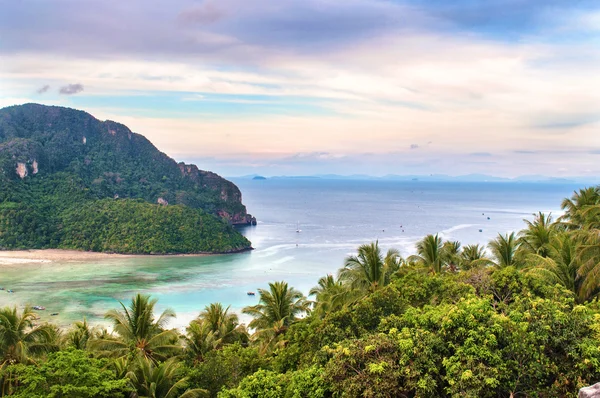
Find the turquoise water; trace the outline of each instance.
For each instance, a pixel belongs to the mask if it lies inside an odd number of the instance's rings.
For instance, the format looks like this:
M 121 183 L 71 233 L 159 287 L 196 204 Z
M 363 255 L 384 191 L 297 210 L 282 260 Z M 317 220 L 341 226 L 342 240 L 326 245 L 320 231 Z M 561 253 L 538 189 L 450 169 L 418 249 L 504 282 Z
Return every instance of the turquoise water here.
M 259 219 L 259 226 L 240 229 L 252 242 L 255 250 L 247 253 L 200 257 L 154 257 L 115 259 L 83 263 L 32 264 L 3 269 L 0 275 L 0 285 L 13 289 L 15 294 L 0 292 L 0 305 L 44 305 L 48 311 L 41 312 L 43 320 L 50 319 L 63 326 L 85 317 L 93 322 L 101 322 L 105 310 L 119 306 L 118 300 L 127 300 L 136 292 L 150 293 L 159 299 L 159 309 L 172 308 L 179 314 L 174 326 L 183 327 L 210 302 L 221 302 L 238 311 L 245 306 L 255 304 L 259 298 L 247 296 L 246 292 L 264 288 L 269 281 L 284 280 L 306 293 L 320 277 L 341 267 L 345 256 L 352 253 L 358 245 L 376 240 L 385 248 L 396 247 L 405 255 L 412 253 L 416 241 L 428 233 L 441 233 L 446 239 L 459 240 L 464 244 L 485 243 L 497 234 L 520 229 L 524 220 L 539 210 L 559 214 L 559 202 L 580 186 L 560 184 L 388 182 L 378 181 L 342 181 L 311 179 L 274 179 L 261 181 L 234 180 L 240 188 L 249 211 Z M 58 317 L 50 317 L 50 312 L 60 312 Z

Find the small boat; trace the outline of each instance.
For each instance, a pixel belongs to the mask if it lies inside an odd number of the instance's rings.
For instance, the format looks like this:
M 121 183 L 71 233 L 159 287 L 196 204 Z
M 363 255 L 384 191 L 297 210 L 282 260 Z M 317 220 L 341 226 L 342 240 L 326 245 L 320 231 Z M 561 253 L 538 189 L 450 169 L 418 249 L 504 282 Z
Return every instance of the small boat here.
M 255 296 L 255 292 L 250 291 L 246 293 L 248 294 L 246 295 L 251 296 Z
M 51 313 L 51 316 L 56 316 L 60 314 L 57 312 L 53 313 Z
M 5 289 L 4 287 L 0 287 L 0 291 L 2 290 L 6 290 Z
M 10 289 L 6 291 L 9 293 L 14 293 L 14 291 Z
M 483 229 L 479 229 L 479 232 L 483 232 Z
M 33 306 L 32 308 L 35 310 L 44 310 L 47 309 L 43 306 Z
M 301 231 L 299 227 L 299 222 L 297 222 L 297 227 L 296 232 L 298 233 L 302 232 Z

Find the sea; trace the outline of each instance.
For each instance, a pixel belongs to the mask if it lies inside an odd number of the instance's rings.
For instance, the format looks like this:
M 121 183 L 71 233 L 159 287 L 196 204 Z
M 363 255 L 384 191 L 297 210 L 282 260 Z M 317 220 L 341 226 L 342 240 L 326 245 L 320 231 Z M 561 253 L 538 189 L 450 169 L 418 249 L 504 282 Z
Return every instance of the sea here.
M 457 240 L 464 244 L 485 244 L 497 235 L 519 230 L 524 227 L 523 219 L 532 219 L 534 213 L 540 211 L 560 216 L 560 201 L 583 186 L 563 183 L 386 181 L 382 180 L 331 180 L 315 178 L 275 178 L 263 180 L 232 179 L 242 191 L 243 202 L 258 221 L 258 225 L 238 228 L 252 243 L 254 250 L 236 254 L 205 256 L 155 256 L 109 259 L 101 261 L 27 264 L 0 269 L 0 285 L 15 292 L 0 291 L 0 305 L 39 305 L 47 308 L 39 312 L 42 321 L 50 321 L 65 328 L 74 321 L 86 319 L 93 324 L 103 324 L 105 311 L 126 305 L 135 293 L 149 294 L 158 300 L 156 310 L 173 309 L 178 316 L 170 325 L 182 329 L 208 304 L 219 301 L 241 315 L 242 323 L 250 320 L 240 312 L 243 307 L 256 304 L 259 300 L 258 289 L 268 288 L 268 282 L 283 280 L 306 295 L 322 275 L 337 273 L 345 258 L 354 253 L 359 245 L 377 241 L 383 250 L 396 247 L 404 257 L 415 253 L 415 243 L 427 234 L 438 234 L 446 240 Z M 247 292 L 256 292 L 256 296 L 249 296 Z

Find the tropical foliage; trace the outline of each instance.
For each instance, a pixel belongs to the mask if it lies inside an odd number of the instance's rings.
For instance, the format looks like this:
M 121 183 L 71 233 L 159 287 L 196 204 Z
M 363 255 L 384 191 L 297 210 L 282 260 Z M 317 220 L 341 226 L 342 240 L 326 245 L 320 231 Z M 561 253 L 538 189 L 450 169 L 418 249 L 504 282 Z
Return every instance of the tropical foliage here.
M 34 325 L 35 312 L 4 307 L 0 312 L 0 395 L 22 397 L 211 397 L 230 398 L 271 397 L 275 398 L 376 397 L 573 397 L 579 388 L 600 381 L 600 309 L 597 298 L 600 291 L 600 245 L 596 190 L 584 189 L 565 202 L 565 214 L 555 222 L 550 216 L 538 212 L 520 233 L 499 235 L 487 247 L 443 240 L 439 235 L 429 235 L 416 244 L 415 254 L 403 260 L 395 249 L 383 254 L 377 242 L 360 246 L 356 255 L 347 257 L 337 276 L 325 275 L 310 292 L 312 302 L 282 280 L 258 291 L 258 304 L 244 308 L 242 312 L 253 318 L 247 329 L 230 309 L 217 302 L 206 306 L 188 326 L 184 335 L 167 324 L 176 315 L 168 310 L 158 316 L 154 315 L 156 300 L 137 294 L 129 304 L 105 314 L 112 325 L 112 332 L 92 327 L 84 320 L 62 334 L 50 325 Z

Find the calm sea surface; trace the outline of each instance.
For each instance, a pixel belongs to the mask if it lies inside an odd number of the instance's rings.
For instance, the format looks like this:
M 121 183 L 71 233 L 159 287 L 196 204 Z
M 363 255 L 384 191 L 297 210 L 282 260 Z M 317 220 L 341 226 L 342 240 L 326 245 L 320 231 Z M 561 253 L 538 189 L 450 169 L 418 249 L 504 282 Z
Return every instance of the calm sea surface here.
M 44 305 L 43 318 L 65 325 L 85 317 L 93 322 L 101 322 L 106 310 L 119 306 L 118 300 L 127 300 L 137 292 L 149 293 L 159 299 L 158 309 L 173 308 L 178 316 L 174 326 L 183 327 L 210 302 L 222 302 L 238 312 L 244 306 L 255 304 L 259 298 L 247 296 L 246 292 L 264 288 L 269 281 L 285 280 L 306 294 L 321 276 L 334 272 L 343 265 L 344 258 L 355 250 L 358 245 L 378 240 L 383 248 L 397 247 L 404 255 L 411 254 L 418 239 L 429 233 L 440 233 L 445 239 L 460 240 L 463 244 L 486 243 L 497 234 L 520 229 L 524 218 L 531 218 L 533 212 L 542 211 L 560 215 L 559 202 L 581 186 L 568 185 L 515 183 L 458 183 L 358 181 L 307 179 L 234 180 L 243 193 L 243 200 L 249 211 L 260 220 L 257 227 L 245 227 L 241 230 L 253 243 L 254 251 L 240 254 L 199 257 L 157 257 L 105 260 L 100 262 L 35 264 L 0 271 L 0 285 L 14 290 L 14 295 L 0 290 L 0 305 Z M 50 317 L 50 312 L 60 312 L 58 317 Z

